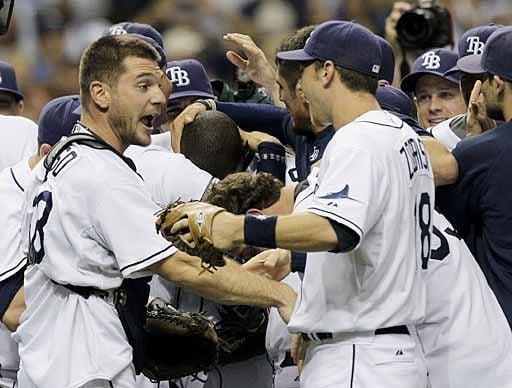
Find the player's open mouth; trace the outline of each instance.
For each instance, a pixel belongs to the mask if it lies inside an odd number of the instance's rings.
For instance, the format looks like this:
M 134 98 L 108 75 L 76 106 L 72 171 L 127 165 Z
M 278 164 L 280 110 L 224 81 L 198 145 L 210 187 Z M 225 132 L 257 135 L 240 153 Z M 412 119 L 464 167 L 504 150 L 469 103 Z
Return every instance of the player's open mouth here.
M 153 122 L 154 120 L 157 116 L 156 112 L 155 114 L 143 116 L 140 120 L 145 127 L 152 129 L 153 127 Z

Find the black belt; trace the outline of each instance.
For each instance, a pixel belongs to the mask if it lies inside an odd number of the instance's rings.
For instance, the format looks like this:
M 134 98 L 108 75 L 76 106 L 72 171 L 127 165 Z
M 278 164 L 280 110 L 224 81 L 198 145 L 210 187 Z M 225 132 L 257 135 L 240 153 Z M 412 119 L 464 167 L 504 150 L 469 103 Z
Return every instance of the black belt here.
M 411 335 L 406 325 L 398 325 L 400 326 L 395 326 L 384 328 L 377 329 L 374 333 L 376 335 L 392 334 Z M 334 338 L 335 334 L 331 333 L 325 333 L 319 332 L 321 333 L 302 333 L 302 337 L 307 340 L 326 340 Z
M 282 368 L 288 367 L 296 365 L 291 355 L 291 352 L 287 351 L 284 359 L 281 363 L 280 366 Z

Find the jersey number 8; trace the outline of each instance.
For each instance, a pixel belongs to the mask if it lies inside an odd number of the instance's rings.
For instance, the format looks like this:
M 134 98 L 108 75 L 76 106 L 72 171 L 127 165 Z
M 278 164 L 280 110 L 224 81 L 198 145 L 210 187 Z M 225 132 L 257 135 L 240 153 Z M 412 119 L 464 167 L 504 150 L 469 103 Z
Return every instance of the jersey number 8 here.
M 432 215 L 432 211 L 430 197 L 429 193 L 422 193 L 418 204 L 417 209 L 415 207 L 415 215 L 418 223 L 419 229 L 420 252 L 421 262 L 421 269 L 426 270 L 428 266 L 428 262 L 431 252 L 431 235 Z

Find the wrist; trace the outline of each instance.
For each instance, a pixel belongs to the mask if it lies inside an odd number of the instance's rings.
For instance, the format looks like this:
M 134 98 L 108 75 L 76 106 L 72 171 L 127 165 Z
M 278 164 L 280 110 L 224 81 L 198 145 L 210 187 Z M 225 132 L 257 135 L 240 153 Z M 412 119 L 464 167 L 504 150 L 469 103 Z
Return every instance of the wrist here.
M 276 234 L 277 216 L 257 216 L 249 214 L 244 217 L 243 232 L 243 240 L 246 245 L 269 248 L 276 248 Z
M 199 99 L 194 102 L 201 104 L 205 107 L 205 110 L 211 110 L 215 111 L 216 109 L 216 104 L 214 100 L 212 99 Z

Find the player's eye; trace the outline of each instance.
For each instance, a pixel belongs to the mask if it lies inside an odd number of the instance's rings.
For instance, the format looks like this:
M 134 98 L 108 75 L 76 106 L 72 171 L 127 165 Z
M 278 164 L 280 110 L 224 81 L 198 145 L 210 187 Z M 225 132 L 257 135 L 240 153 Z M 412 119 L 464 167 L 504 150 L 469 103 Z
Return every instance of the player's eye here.
M 429 101 L 430 97 L 429 95 L 423 95 L 421 94 L 417 96 L 417 99 L 418 103 L 425 103 Z
M 448 91 L 444 91 L 439 94 L 439 97 L 443 99 L 451 99 L 455 96 L 454 93 Z
M 139 83 L 137 86 L 141 91 L 146 92 L 148 90 L 149 86 L 147 83 Z

